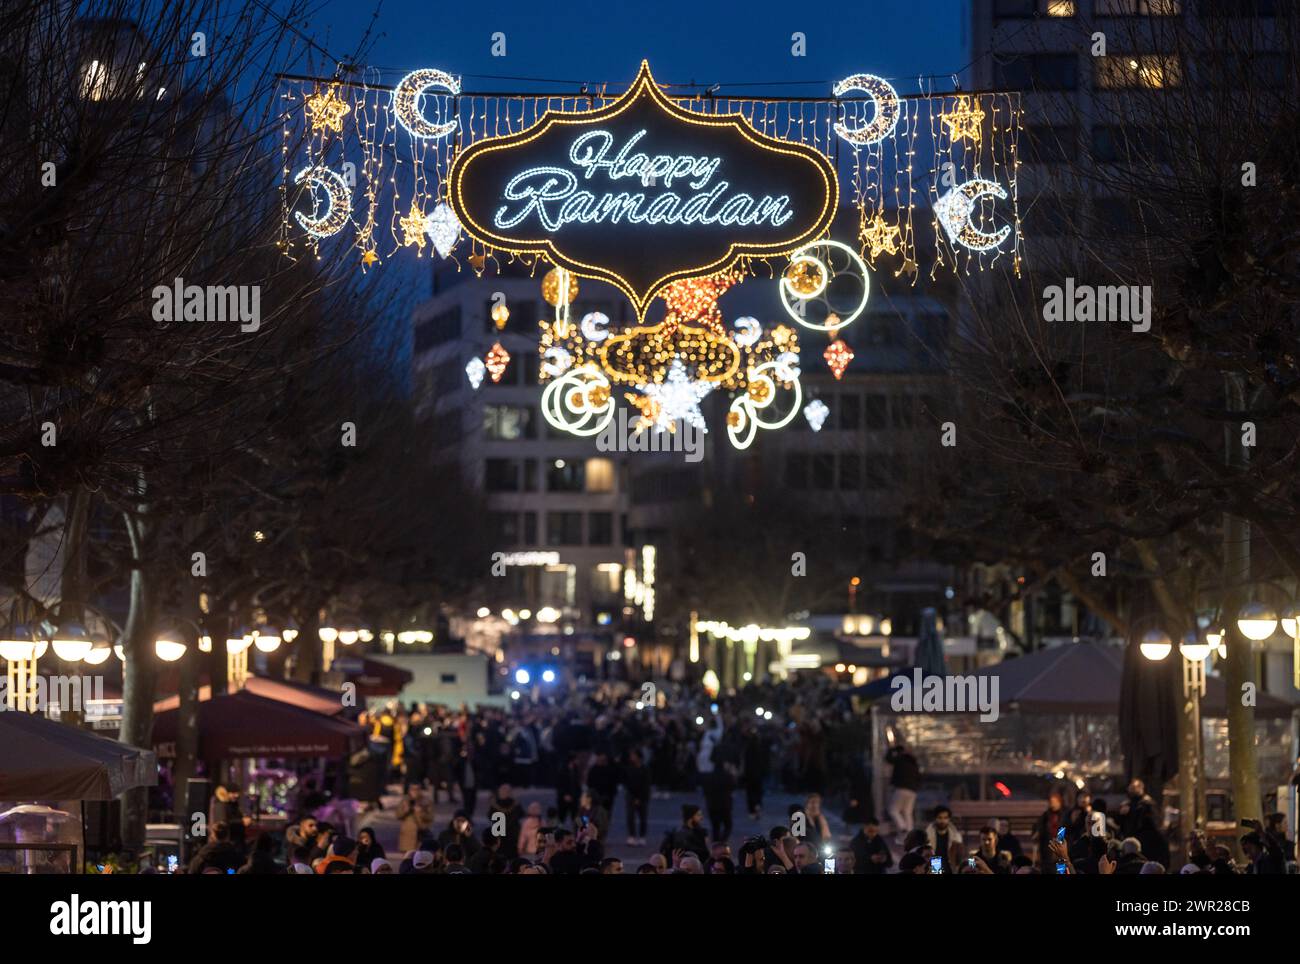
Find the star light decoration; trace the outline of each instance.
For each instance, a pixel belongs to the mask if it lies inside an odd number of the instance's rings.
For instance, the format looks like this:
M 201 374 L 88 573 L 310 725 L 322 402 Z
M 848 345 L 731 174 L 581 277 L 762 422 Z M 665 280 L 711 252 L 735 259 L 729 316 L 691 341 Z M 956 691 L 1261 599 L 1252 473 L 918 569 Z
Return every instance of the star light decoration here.
M 969 138 L 976 145 L 980 143 L 985 113 L 973 99 L 965 96 L 958 96 L 956 100 L 953 110 L 942 115 L 942 123 L 948 127 L 951 139 L 955 141 Z
M 663 383 L 646 383 L 636 386 L 642 395 L 625 394 L 628 401 L 642 413 L 634 425 L 638 434 L 646 428 L 653 427 L 657 430 L 675 432 L 676 422 L 681 420 L 705 433 L 707 428 L 699 408 L 700 403 L 716 386 L 714 382 L 692 381 L 680 359 L 674 359 Z
M 418 249 L 418 255 L 421 255 L 426 244 L 426 235 L 429 231 L 429 219 L 421 212 L 417 201 L 413 200 L 408 214 L 399 220 L 399 224 L 403 232 L 403 246 L 408 247 L 415 244 Z
M 831 342 L 825 350 L 823 356 L 834 377 L 837 381 L 841 379 L 844 372 L 854 357 L 854 352 L 844 341 L 837 339 Z
M 888 223 L 881 214 L 877 213 L 868 224 L 864 225 L 859 233 L 862 241 L 869 249 L 869 259 L 873 261 L 883 253 L 894 255 L 898 254 L 900 250 L 898 244 L 900 233 L 898 226 Z
M 808 422 L 812 432 L 820 432 L 829 414 L 829 408 L 821 399 L 813 399 L 803 408 L 803 413 Z
M 337 94 L 337 84 L 322 92 L 319 88 L 304 100 L 304 109 L 314 132 L 325 128 L 338 134 L 342 131 L 343 121 L 350 112 L 350 108 Z

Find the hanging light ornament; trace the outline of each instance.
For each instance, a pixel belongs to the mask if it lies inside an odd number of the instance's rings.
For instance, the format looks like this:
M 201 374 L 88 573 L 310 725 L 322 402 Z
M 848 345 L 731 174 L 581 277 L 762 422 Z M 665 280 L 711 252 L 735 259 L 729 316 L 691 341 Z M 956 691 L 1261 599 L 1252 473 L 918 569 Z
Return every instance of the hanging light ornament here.
M 985 114 L 976 101 L 965 96 L 958 96 L 952 111 L 942 115 L 942 123 L 948 127 L 952 141 L 970 139 L 977 147 L 981 139 L 982 127 Z
M 510 313 L 505 301 L 501 301 L 494 304 L 491 310 L 491 317 L 495 326 L 498 331 L 503 331 L 508 321 Z
M 304 100 L 304 108 L 314 133 L 326 129 L 339 134 L 342 130 L 343 122 L 351 108 L 337 95 L 337 85 L 333 85 L 324 91 L 318 89 Z
M 486 367 L 482 359 L 476 357 L 469 360 L 465 367 L 465 372 L 472 389 L 477 390 L 480 386 L 486 373 Z
M 413 200 L 408 215 L 398 220 L 403 232 L 403 247 L 414 245 L 418 247 L 418 255 L 422 255 L 425 246 L 429 223 L 428 219 L 420 210 L 417 201 Z
M 821 399 L 813 399 L 803 408 L 803 413 L 813 432 L 820 432 L 829 414 L 829 407 Z
M 498 340 L 489 350 L 484 360 L 487 371 L 493 383 L 499 383 L 509 363 L 511 356 Z
M 444 202 L 438 204 L 425 221 L 426 230 L 436 252 L 443 258 L 447 258 L 460 239 L 461 226 L 450 206 Z
M 885 221 L 881 214 L 877 213 L 869 224 L 863 226 L 860 232 L 861 241 L 869 248 L 869 258 L 873 261 L 883 253 L 894 255 L 899 253 L 898 241 L 900 234 L 898 227 Z
M 541 290 L 544 300 L 552 306 L 557 307 L 563 304 L 570 304 L 577 298 L 579 291 L 579 283 L 577 277 L 564 268 L 553 268 L 543 277 Z M 562 284 L 566 285 L 562 293 Z
M 825 350 L 823 356 L 835 379 L 840 380 L 844 372 L 854 357 L 854 353 L 844 341 L 837 339 L 831 342 Z

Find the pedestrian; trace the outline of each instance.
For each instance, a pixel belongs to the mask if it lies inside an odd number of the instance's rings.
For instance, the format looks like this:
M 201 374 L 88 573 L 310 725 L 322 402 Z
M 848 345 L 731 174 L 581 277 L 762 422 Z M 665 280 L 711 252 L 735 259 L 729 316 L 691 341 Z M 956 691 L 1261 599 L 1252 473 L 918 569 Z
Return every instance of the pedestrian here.
M 921 773 L 916 759 L 903 743 L 899 743 L 888 750 L 885 757 L 886 762 L 892 765 L 891 781 L 892 793 L 889 807 L 895 838 L 900 840 L 913 829 L 913 810 L 921 782 Z
M 695 854 L 702 863 L 708 856 L 707 838 L 703 826 L 703 816 L 699 806 L 685 803 L 682 807 L 682 822 L 680 826 L 668 832 L 661 844 L 658 852 L 667 860 L 672 861 L 676 859 L 674 855 L 683 852 Z
M 855 874 L 876 875 L 883 874 L 895 863 L 885 838 L 879 834 L 878 822 L 874 819 L 868 819 L 850 842 L 850 846 L 855 856 Z
M 640 751 L 632 750 L 628 755 L 628 762 L 622 773 L 622 782 L 625 789 L 627 817 L 627 845 L 632 846 L 644 846 L 646 841 L 650 796 L 652 791 L 650 771 L 644 764 Z

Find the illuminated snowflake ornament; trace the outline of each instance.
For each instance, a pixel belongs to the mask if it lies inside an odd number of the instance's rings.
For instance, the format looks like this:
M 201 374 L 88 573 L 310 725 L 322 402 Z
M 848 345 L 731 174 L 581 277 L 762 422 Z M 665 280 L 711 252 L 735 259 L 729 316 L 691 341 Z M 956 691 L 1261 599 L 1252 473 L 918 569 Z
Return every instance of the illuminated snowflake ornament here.
M 819 399 L 813 399 L 803 408 L 803 413 L 813 432 L 820 432 L 829 414 L 829 407 Z
M 680 359 L 674 359 L 664 382 L 638 385 L 641 396 L 628 396 L 630 401 L 641 411 L 641 417 L 637 422 L 637 431 L 652 426 L 659 430 L 675 431 L 675 424 L 679 419 L 703 432 L 708 431 L 699 407 L 700 403 L 716 386 L 713 382 L 692 381 Z

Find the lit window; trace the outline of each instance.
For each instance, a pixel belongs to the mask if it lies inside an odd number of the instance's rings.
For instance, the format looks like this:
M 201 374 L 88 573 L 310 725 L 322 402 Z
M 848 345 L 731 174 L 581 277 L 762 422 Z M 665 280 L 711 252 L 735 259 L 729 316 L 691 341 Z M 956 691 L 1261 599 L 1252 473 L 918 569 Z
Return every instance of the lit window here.
M 605 458 L 589 458 L 586 463 L 586 491 L 594 493 L 612 492 L 614 488 L 614 466 L 612 460 Z
M 1127 89 L 1135 88 L 1158 89 L 1180 85 L 1182 78 L 1181 62 L 1176 56 L 1149 54 L 1123 54 L 1096 58 L 1096 87 L 1103 89 Z
M 81 92 L 83 97 L 92 100 L 102 100 L 107 96 L 108 74 L 107 67 L 98 60 L 93 60 L 87 66 L 83 75 Z
M 1067 18 L 1076 16 L 1076 5 L 1075 0 L 1048 0 L 1045 10 L 1048 17 L 1056 17 Z

